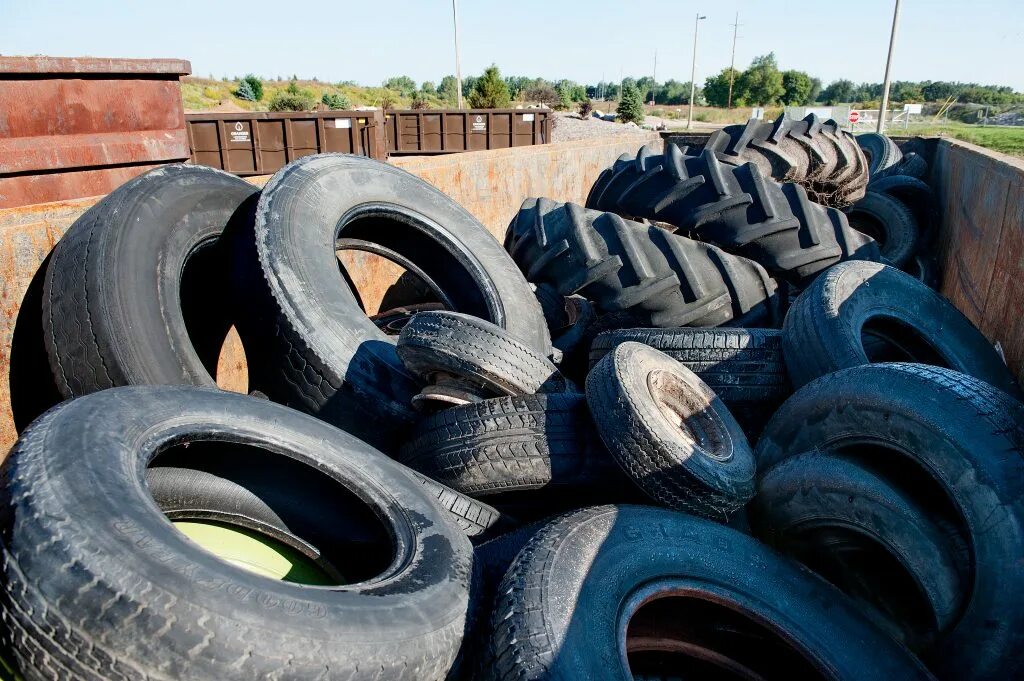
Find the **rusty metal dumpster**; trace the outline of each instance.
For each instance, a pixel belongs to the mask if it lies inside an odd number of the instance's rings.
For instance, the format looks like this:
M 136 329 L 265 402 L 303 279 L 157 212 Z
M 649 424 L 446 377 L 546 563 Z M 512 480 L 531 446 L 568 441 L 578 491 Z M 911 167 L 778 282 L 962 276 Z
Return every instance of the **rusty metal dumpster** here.
M 473 109 L 467 110 L 390 110 L 386 112 L 386 128 L 388 152 L 393 155 L 412 155 L 441 154 L 536 145 L 550 142 L 553 119 L 550 111 L 535 109 Z

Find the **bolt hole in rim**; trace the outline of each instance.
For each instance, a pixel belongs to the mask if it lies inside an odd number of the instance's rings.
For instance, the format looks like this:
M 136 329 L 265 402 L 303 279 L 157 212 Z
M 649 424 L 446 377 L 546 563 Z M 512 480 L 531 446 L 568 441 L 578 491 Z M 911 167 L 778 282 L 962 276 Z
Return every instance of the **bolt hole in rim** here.
M 197 472 L 216 483 L 223 482 L 235 495 L 226 494 L 223 500 L 191 496 L 186 482 L 185 487 L 153 501 L 170 524 L 188 540 L 225 563 L 259 576 L 307 587 L 335 587 L 374 581 L 393 572 L 405 558 L 396 554 L 393 531 L 379 511 L 331 475 L 300 460 L 254 443 L 197 439 L 175 441 L 161 448 L 149 462 L 147 473 L 168 468 Z M 259 499 L 257 507 L 246 506 L 244 498 Z M 153 495 L 152 477 L 147 475 L 147 486 Z
M 625 601 L 620 620 L 620 657 L 629 674 L 720 680 L 764 681 L 768 679 L 824 679 L 824 666 L 814 659 L 795 641 L 787 638 L 783 631 L 758 614 L 752 604 L 745 604 L 681 580 L 665 579 L 646 585 L 635 592 Z
M 409 303 L 433 302 L 441 304 L 444 309 L 466 313 L 489 321 L 501 327 L 505 326 L 505 312 L 501 308 L 496 288 L 472 253 L 443 227 L 424 215 L 410 209 L 387 203 L 367 203 L 351 209 L 340 218 L 335 229 L 335 252 L 358 251 L 372 254 L 389 262 L 416 277 L 430 293 L 433 300 L 416 300 Z M 358 285 L 339 258 L 339 268 L 343 278 L 365 311 Z
M 672 372 L 664 370 L 654 370 L 648 376 L 648 387 L 661 415 L 672 427 L 680 432 L 685 440 L 701 449 L 707 456 L 718 461 L 729 461 L 732 456 L 728 435 L 711 407 L 710 401 L 696 394 L 694 388 Z

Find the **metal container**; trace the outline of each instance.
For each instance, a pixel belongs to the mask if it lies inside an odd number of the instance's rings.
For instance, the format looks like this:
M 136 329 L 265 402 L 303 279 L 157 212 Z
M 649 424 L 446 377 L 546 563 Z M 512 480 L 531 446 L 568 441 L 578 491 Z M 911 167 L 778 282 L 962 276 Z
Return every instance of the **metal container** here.
M 388 153 L 392 155 L 414 155 L 439 154 L 536 145 L 550 142 L 553 117 L 549 110 L 529 109 L 474 109 L 468 110 L 389 110 L 385 112 Z
M 244 176 L 270 174 L 292 161 L 306 155 L 330 152 L 357 154 L 379 159 L 386 158 L 383 128 L 383 117 L 380 111 L 320 111 L 306 112 L 195 113 L 185 116 L 192 162 L 209 166 Z
M 106 194 L 129 179 L 161 163 L 186 160 L 189 155 L 179 81 L 180 76 L 191 72 L 188 61 L 168 59 L 153 60 L 37 57 L 0 57 L 0 208 L 5 208 Z

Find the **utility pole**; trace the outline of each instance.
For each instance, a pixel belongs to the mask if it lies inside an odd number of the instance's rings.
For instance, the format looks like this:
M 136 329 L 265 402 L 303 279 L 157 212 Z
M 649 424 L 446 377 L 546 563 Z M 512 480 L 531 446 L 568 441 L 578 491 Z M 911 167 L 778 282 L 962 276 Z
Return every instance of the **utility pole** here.
M 453 4 L 454 40 L 457 87 L 457 106 L 460 111 L 463 107 L 463 100 L 461 70 L 459 52 L 458 29 L 458 17 L 457 0 L 452 0 Z
M 654 64 L 652 76 L 652 100 L 653 100 L 656 88 L 656 84 L 657 82 L 656 78 L 657 60 L 657 49 L 655 49 L 654 54 Z
M 699 21 L 707 18 L 699 13 L 696 14 L 692 65 L 691 72 L 691 89 L 689 101 L 688 118 L 686 128 L 690 130 L 692 122 L 693 108 L 695 93 L 695 71 L 697 51 L 697 45 Z
M 886 64 L 882 97 L 877 127 L 877 132 L 881 133 L 884 131 L 886 115 L 888 107 L 891 82 L 891 67 L 898 26 L 901 0 L 896 0 L 895 5 L 887 60 Z
M 739 14 L 737 10 L 734 25 L 733 23 L 734 32 L 732 46 L 732 54 L 730 68 L 729 88 L 727 108 L 732 109 L 732 101 L 735 70 L 735 59 L 737 36 L 738 26 L 739 28 L 738 17 Z

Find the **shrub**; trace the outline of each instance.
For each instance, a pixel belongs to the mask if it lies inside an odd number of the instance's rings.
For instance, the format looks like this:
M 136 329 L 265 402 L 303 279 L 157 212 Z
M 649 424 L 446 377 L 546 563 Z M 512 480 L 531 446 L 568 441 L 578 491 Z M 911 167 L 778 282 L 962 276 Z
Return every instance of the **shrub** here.
M 411 102 L 411 109 L 430 109 L 430 104 L 424 92 L 415 93 Z
M 542 84 L 531 87 L 524 91 L 523 96 L 524 101 L 535 102 L 553 108 L 560 103 L 560 97 L 557 91 L 550 85 L 546 84 Z
M 589 117 L 593 110 L 593 102 L 588 99 L 579 103 L 578 111 L 581 117 L 585 118 Z
M 242 92 L 242 85 L 247 83 L 255 98 L 247 101 L 259 101 L 263 99 L 264 91 L 262 81 L 253 74 L 247 74 L 241 81 L 239 87 L 238 92 Z M 246 99 L 246 98 L 236 93 L 236 96 L 242 99 Z
M 351 108 L 351 102 L 344 94 L 334 93 L 324 93 L 321 100 L 324 105 L 333 110 L 343 110 Z
M 617 121 L 624 123 L 631 122 L 638 124 L 642 124 L 645 116 L 640 92 L 636 85 L 627 82 L 622 91 L 622 97 L 616 110 L 617 116 Z
M 306 89 L 298 87 L 297 78 L 293 78 L 285 90 L 276 92 L 270 102 L 269 107 L 271 111 L 307 111 L 313 109 L 315 102 L 313 93 Z
M 509 107 L 511 98 L 507 83 L 502 78 L 497 67 L 493 65 L 486 69 L 483 75 L 476 81 L 468 99 L 471 107 L 476 108 L 485 108 L 492 109 Z
M 253 102 L 258 100 L 250 82 L 242 80 L 234 94 L 236 97 L 243 100 Z

